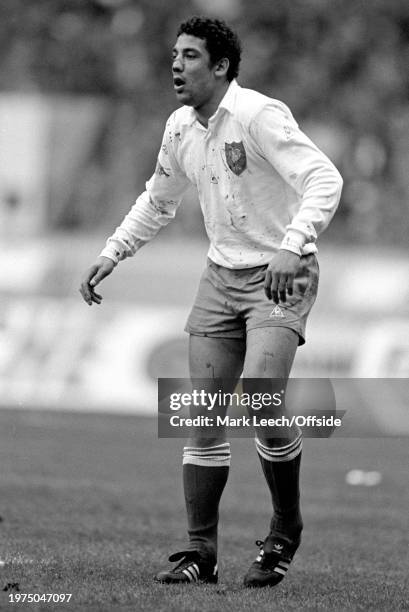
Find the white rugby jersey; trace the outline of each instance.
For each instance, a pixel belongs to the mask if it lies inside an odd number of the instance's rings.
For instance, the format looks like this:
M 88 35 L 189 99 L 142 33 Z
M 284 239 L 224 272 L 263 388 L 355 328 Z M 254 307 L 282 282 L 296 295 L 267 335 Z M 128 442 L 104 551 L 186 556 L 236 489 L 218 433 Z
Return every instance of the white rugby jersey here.
M 215 263 L 228 268 L 243 268 L 263 265 L 269 262 L 278 249 L 283 248 L 299 254 L 307 254 L 316 251 L 315 241 L 331 220 L 339 202 L 342 185 L 341 176 L 333 164 L 299 128 L 286 104 L 254 91 L 240 87 L 236 81 L 232 81 L 216 112 L 209 120 L 207 129 L 198 122 L 192 107 L 184 106 L 175 111 L 167 122 L 155 172 L 146 185 L 146 191 L 141 194 L 121 224 L 110 238 L 101 254 L 117 262 L 132 255 L 174 217 L 183 195 L 190 183 L 196 185 L 210 243 L 208 255 Z

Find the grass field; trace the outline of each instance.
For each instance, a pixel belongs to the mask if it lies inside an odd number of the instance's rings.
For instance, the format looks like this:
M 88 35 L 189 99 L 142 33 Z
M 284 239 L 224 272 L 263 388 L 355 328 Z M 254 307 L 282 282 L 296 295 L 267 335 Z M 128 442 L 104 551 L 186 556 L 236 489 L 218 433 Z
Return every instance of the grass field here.
M 244 573 L 258 551 L 253 541 L 265 537 L 269 514 L 269 501 L 251 439 L 232 439 L 233 466 L 221 507 L 220 581 L 218 586 L 169 587 L 152 583 L 152 575 L 167 564 L 167 556 L 184 543 L 184 515 L 180 477 L 180 453 L 183 440 L 157 440 L 155 420 L 144 417 L 13 411 L 0 411 L 1 557 L 6 563 L 0 570 L 0 610 L 101 610 L 233 612 L 252 611 L 394 611 L 409 610 L 408 501 L 408 438 L 306 440 L 302 473 L 303 509 L 305 524 L 303 543 L 286 579 L 277 589 L 246 590 L 240 585 Z M 10 584 L 17 584 L 21 593 L 73 593 L 69 604 L 9 604 Z M 381 471 L 384 480 L 377 487 L 352 487 L 345 483 L 345 473 L 352 468 Z

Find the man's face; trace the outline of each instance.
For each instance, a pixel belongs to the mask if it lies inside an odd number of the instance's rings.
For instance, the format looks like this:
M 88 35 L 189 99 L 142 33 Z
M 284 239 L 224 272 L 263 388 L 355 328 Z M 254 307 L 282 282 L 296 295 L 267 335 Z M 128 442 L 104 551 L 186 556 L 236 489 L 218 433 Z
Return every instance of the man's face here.
M 211 65 L 209 53 L 206 48 L 206 41 L 197 37 L 185 34 L 181 34 L 177 39 L 173 52 L 173 58 L 172 69 L 174 84 L 174 88 L 178 101 L 182 104 L 192 106 L 196 108 L 201 106 L 210 100 L 215 92 L 217 84 L 217 80 L 215 75 L 216 67 Z

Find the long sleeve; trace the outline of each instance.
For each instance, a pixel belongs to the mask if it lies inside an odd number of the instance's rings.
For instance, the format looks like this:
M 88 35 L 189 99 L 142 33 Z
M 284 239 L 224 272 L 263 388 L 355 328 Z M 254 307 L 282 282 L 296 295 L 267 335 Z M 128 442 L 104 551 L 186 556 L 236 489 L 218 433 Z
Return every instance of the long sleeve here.
M 335 212 L 339 203 L 343 183 L 340 174 L 332 163 L 299 128 L 290 111 L 283 103 L 275 101 L 266 105 L 251 122 L 250 131 L 262 154 L 276 170 L 290 187 L 294 189 L 300 198 L 300 206 L 286 227 L 286 233 L 280 247 L 301 255 L 301 249 L 306 243 L 315 242 L 319 234 L 327 227 Z
M 163 226 L 167 225 L 174 217 L 183 195 L 189 184 L 189 180 L 182 171 L 176 159 L 174 150 L 175 140 L 175 131 L 173 121 L 173 115 L 167 122 L 154 174 L 146 184 L 146 190 L 139 196 L 129 212 L 111 237 L 107 241 L 101 255 L 112 259 L 116 264 L 127 257 L 134 255 L 137 250 L 153 238 Z

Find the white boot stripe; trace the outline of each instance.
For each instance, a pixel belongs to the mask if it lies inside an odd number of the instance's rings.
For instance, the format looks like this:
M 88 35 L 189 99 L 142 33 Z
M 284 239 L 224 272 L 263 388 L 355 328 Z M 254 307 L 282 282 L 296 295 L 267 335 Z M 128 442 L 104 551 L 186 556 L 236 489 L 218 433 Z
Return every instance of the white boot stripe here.
M 190 572 L 186 569 L 182 570 L 182 571 L 188 578 L 190 582 L 193 581 L 193 578 Z
M 198 579 L 198 577 L 192 567 L 193 566 L 190 566 L 183 572 L 187 571 L 191 577 L 191 581 L 196 582 Z
M 195 582 L 197 579 L 197 575 L 194 569 L 193 570 L 193 566 L 190 565 L 190 566 L 186 568 L 186 569 L 192 577 L 192 578 Z
M 191 565 L 186 568 L 192 576 L 195 581 L 198 579 L 198 573 L 194 567 L 195 566 Z
M 275 567 L 273 571 L 280 574 L 284 575 L 286 574 L 286 570 L 282 569 L 283 568 Z
M 195 580 L 196 582 L 199 578 L 199 574 L 198 570 L 196 573 L 196 570 L 193 565 L 192 565 L 187 568 L 190 573 L 192 574 L 194 582 Z
M 191 567 L 196 571 L 197 575 L 198 578 L 200 575 L 200 571 L 198 566 L 195 562 Z

